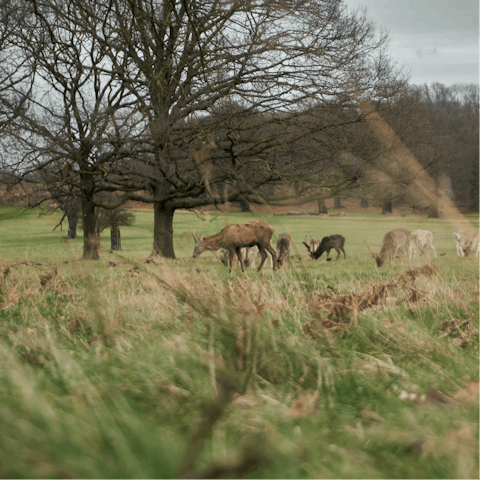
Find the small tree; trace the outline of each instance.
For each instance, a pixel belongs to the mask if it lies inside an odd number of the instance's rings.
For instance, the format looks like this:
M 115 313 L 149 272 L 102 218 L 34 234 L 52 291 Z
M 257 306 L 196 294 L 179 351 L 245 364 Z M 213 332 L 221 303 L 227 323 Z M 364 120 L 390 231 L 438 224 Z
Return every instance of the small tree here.
M 110 209 L 102 207 L 97 207 L 96 212 L 97 235 L 99 236 L 105 228 L 110 228 L 111 232 L 111 250 L 117 250 L 121 249 L 121 243 L 120 226 L 128 226 L 132 225 L 135 219 L 135 215 L 127 209 L 126 205 L 123 204 L 115 208 Z M 107 204 L 104 200 L 103 204 Z

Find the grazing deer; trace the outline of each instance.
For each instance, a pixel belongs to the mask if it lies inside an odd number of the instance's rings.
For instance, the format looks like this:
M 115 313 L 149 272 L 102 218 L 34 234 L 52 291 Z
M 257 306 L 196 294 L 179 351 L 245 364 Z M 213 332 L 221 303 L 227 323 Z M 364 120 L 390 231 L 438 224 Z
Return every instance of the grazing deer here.
M 312 250 L 310 246 L 307 243 L 303 242 L 307 249 L 311 258 L 313 259 L 317 259 L 325 252 L 327 252 L 327 261 L 331 261 L 330 251 L 333 247 L 337 253 L 337 261 L 340 256 L 340 251 L 342 251 L 346 260 L 346 254 L 344 249 L 345 239 L 342 235 L 331 235 L 329 236 L 323 237 L 320 243 L 316 249 Z
M 283 264 L 285 257 L 290 256 L 290 252 L 292 243 L 292 239 L 290 233 L 281 233 L 278 237 L 276 246 L 277 246 L 278 259 L 277 260 L 277 265 L 280 266 Z
M 395 258 L 400 257 L 400 264 L 401 266 L 405 255 L 410 266 L 410 261 L 409 256 L 410 250 L 411 232 L 404 228 L 397 228 L 385 234 L 381 250 L 379 254 L 374 254 L 366 242 L 365 243 L 372 256 L 376 261 L 378 267 L 381 267 L 384 263 L 387 257 L 390 259 L 390 265 L 394 267 Z
M 433 244 L 433 236 L 432 232 L 425 230 L 417 229 L 412 232 L 411 237 L 410 246 L 410 250 L 409 254 L 410 258 L 418 256 L 423 257 L 424 252 L 427 252 L 428 261 L 430 261 L 429 250 L 426 248 L 430 248 L 433 250 L 435 258 L 437 258 L 436 250 Z
M 310 236 L 306 236 L 303 242 L 304 245 L 306 246 L 309 253 L 309 258 L 313 259 L 310 252 L 314 252 L 318 247 L 320 243 L 320 240 L 313 238 L 315 237 Z
M 272 254 L 273 270 L 276 270 L 277 266 L 276 260 L 277 256 L 271 245 L 271 239 L 274 231 L 273 227 L 263 220 L 257 220 L 257 221 L 228 225 L 221 232 L 209 237 L 203 236 L 198 238 L 192 230 L 195 243 L 195 248 L 193 254 L 193 258 L 197 257 L 206 250 L 211 251 L 216 251 L 220 248 L 226 248 L 229 252 L 229 273 L 231 273 L 233 257 L 235 252 L 240 263 L 243 273 L 244 271 L 244 264 L 241 249 L 244 247 L 250 247 L 257 246 L 261 255 L 261 261 L 257 270 L 260 271 L 264 263 L 268 253 Z
M 472 235 L 468 235 L 463 232 L 455 232 L 454 236 L 456 243 L 457 252 L 457 256 L 463 256 L 467 257 L 469 254 L 472 248 L 476 248 L 476 256 L 478 256 L 479 246 L 478 242 L 479 236 L 478 232 Z

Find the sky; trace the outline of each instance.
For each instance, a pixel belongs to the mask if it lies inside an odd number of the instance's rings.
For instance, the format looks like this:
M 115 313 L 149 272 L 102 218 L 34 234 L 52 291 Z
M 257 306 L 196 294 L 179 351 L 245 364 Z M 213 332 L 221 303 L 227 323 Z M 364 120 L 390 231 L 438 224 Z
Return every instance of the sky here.
M 367 16 L 380 26 L 390 32 L 390 44 L 389 51 L 393 59 L 405 66 L 410 73 L 410 84 L 420 84 L 438 82 L 448 85 L 459 83 L 479 83 L 479 0 L 344 0 L 347 6 L 355 10 L 361 7 L 367 7 Z

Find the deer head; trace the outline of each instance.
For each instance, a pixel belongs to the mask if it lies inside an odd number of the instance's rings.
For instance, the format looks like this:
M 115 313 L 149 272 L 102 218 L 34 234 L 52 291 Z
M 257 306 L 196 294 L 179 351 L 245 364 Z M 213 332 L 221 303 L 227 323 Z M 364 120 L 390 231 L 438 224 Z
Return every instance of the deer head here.
M 193 258 L 197 257 L 207 249 L 207 246 L 205 240 L 207 238 L 205 234 L 202 237 L 198 238 L 195 233 L 193 229 L 192 230 L 192 234 L 195 242 L 195 246 L 193 254 Z
M 372 256 L 375 260 L 377 264 L 378 267 L 380 267 L 383 265 L 384 261 L 380 256 L 379 254 L 374 254 L 371 250 L 367 242 L 365 240 L 364 243 L 367 248 Z

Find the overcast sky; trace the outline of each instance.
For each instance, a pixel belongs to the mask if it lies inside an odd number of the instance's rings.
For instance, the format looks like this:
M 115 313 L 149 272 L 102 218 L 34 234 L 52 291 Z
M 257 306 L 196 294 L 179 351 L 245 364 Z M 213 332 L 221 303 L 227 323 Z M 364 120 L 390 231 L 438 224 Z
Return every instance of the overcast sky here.
M 410 83 L 415 84 L 438 82 L 449 85 L 455 83 L 479 83 L 479 0 L 345 0 L 346 5 L 354 9 L 363 6 L 367 8 L 368 17 L 390 32 L 390 52 L 393 58 L 406 65 L 411 74 Z

